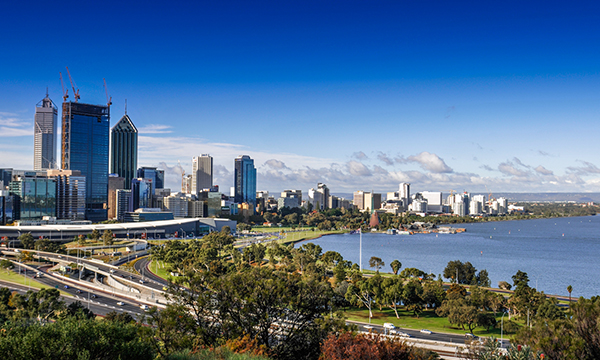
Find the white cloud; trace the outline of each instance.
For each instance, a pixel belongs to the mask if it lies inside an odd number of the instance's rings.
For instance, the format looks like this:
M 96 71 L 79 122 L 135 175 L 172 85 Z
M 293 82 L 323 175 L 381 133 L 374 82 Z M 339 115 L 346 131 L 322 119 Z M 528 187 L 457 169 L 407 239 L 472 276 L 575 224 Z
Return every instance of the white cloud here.
M 33 136 L 33 126 L 32 121 L 20 119 L 15 113 L 0 112 L 0 137 L 14 137 L 29 136 Z
M 352 158 L 354 158 L 358 160 L 363 160 L 368 159 L 368 157 L 364 152 L 360 151 L 352 154 Z
M 346 164 L 347 170 L 351 175 L 358 176 L 371 176 L 372 174 L 368 167 L 361 163 L 356 161 L 350 161 Z
M 138 132 L 141 134 L 159 134 L 172 133 L 171 126 L 158 124 L 150 124 L 143 127 L 138 128 Z
M 285 163 L 279 160 L 274 159 L 270 159 L 265 162 L 264 165 L 276 170 L 286 169 L 288 168 L 285 164 Z
M 553 175 L 553 171 L 547 169 L 541 165 L 540 165 L 534 169 L 537 172 L 543 175 Z
M 449 173 L 453 172 L 453 169 L 446 165 L 443 159 L 442 159 L 437 155 L 432 153 L 426 152 L 422 152 L 417 155 L 409 156 L 406 160 L 411 162 L 415 162 L 419 163 L 424 170 L 428 170 L 434 173 Z

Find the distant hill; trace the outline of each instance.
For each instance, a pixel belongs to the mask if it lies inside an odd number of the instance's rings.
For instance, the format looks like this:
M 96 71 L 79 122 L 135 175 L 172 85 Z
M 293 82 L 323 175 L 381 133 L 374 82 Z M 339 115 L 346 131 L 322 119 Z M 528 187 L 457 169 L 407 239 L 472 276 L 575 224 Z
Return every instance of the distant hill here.
M 559 192 L 537 193 L 521 193 L 499 192 L 497 193 L 493 193 L 494 198 L 504 197 L 513 202 L 546 202 L 569 201 L 573 201 L 578 203 L 589 202 L 600 202 L 600 193 L 596 192 L 592 193 L 563 193 Z M 353 193 L 336 193 L 332 195 L 351 200 L 353 199 Z M 472 192 L 471 195 L 483 194 L 487 196 L 487 193 L 479 192 Z M 447 197 L 450 193 L 443 193 L 443 198 Z M 385 198 L 386 194 L 384 192 L 381 198 Z

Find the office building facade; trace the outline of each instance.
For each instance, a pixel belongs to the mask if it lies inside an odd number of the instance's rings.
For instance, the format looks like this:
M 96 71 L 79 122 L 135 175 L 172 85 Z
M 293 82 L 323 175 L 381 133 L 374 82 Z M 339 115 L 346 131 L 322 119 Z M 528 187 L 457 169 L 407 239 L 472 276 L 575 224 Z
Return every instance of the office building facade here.
M 205 189 L 210 189 L 213 185 L 213 159 L 209 154 L 204 154 L 201 156 L 193 157 L 192 162 L 192 184 L 191 193 L 196 194 L 201 191 Z
M 130 190 L 132 179 L 136 178 L 138 143 L 138 131 L 129 116 L 126 114 L 112 127 L 110 134 L 110 173 L 118 174 L 121 177 L 125 178 L 125 188 Z
M 143 208 L 152 208 L 152 197 L 153 193 L 152 190 L 153 188 L 151 179 L 137 178 L 132 180 L 131 193 L 131 199 L 129 209 L 130 212 L 133 212 L 138 209 Z
M 57 168 L 56 153 L 57 155 L 57 140 L 56 136 L 57 124 L 57 107 L 46 93 L 46 97 L 39 102 L 36 106 L 34 121 L 34 170 L 38 171 Z
M 234 180 L 235 194 L 234 198 L 236 203 L 247 203 L 252 205 L 252 210 L 256 205 L 256 169 L 254 166 L 254 160 L 246 155 L 242 155 L 235 158 L 234 169 Z
M 57 203 L 56 210 L 56 216 L 58 219 L 81 220 L 85 220 L 86 179 L 79 171 L 73 170 L 48 170 L 47 176 L 56 180 Z
M 110 119 L 109 108 L 105 106 L 93 105 L 74 102 L 64 102 L 62 109 L 62 155 L 61 162 L 63 170 L 79 170 L 86 179 L 86 219 L 96 222 L 107 220 L 109 153 L 109 123 Z
M 108 183 L 109 188 L 108 195 L 108 219 L 117 219 L 117 201 L 116 194 L 117 190 L 125 189 L 125 178 L 121 177 L 116 174 L 109 174 Z
M 18 174 L 13 173 L 13 179 L 9 185 L 9 194 L 14 196 L 14 220 L 40 220 L 45 216 L 56 217 L 57 194 L 56 193 L 56 179 L 46 177 L 44 172 L 36 172 L 24 171 Z
M 124 216 L 128 211 L 130 206 L 131 196 L 131 189 L 121 189 L 116 191 L 116 219 L 121 222 L 124 221 Z

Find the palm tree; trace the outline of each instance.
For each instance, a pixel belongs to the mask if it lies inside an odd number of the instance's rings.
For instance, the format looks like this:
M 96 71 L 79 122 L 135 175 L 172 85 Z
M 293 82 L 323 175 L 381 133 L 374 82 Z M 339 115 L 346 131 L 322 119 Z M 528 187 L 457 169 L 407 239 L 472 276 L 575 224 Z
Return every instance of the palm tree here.
M 397 276 L 398 272 L 402 266 L 401 262 L 398 260 L 393 260 L 390 265 L 394 273 L 395 276 L 396 274 Z
M 569 309 L 571 312 L 571 293 L 573 289 L 571 285 L 569 285 L 567 286 L 567 290 L 569 293 Z

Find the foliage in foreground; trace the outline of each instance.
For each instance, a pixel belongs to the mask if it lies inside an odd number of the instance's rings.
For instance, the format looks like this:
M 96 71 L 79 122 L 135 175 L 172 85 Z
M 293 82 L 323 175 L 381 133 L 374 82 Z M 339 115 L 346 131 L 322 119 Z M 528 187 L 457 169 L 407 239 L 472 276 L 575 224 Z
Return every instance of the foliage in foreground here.
M 121 322 L 103 321 L 74 316 L 52 323 L 45 323 L 26 321 L 5 324 L 0 331 L 0 352 L 4 359 L 18 360 L 41 359 L 55 360 L 64 359 L 84 359 L 88 360 L 101 359 L 141 360 L 154 358 L 152 347 L 139 334 L 140 326 L 132 323 L 126 324 Z
M 439 359 L 439 355 L 430 351 L 418 348 L 414 348 L 406 344 L 402 341 L 394 339 L 386 339 L 379 335 L 366 334 L 353 334 L 349 332 L 344 332 L 340 334 L 330 334 L 322 346 L 322 354 L 321 359 L 326 360 L 346 360 L 350 359 L 355 360 L 430 360 Z

